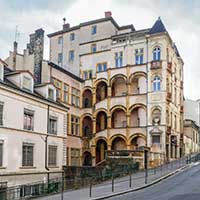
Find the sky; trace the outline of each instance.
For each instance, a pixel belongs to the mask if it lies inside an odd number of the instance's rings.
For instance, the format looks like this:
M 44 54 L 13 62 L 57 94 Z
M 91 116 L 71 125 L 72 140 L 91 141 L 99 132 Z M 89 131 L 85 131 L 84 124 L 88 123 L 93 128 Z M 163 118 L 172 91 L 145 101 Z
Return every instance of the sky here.
M 200 19 L 199 15 L 200 11 L 200 0 L 134 0 L 0 0 L 0 58 L 4 59 L 9 55 L 9 51 L 13 49 L 13 42 L 16 37 L 19 47 L 19 52 L 23 52 L 29 39 L 29 34 L 34 32 L 37 28 L 43 28 L 45 31 L 45 35 L 60 30 L 63 23 L 62 19 L 65 17 L 67 22 L 72 26 L 77 25 L 82 22 L 104 17 L 104 11 L 111 11 L 113 17 L 119 25 L 133 24 L 136 30 L 152 27 L 157 18 L 160 16 L 165 26 L 178 48 L 182 58 L 184 61 L 184 94 L 185 98 L 196 99 L 200 99 L 200 84 L 197 83 L 200 79 L 200 68 L 199 64 L 200 48 Z M 49 59 L 49 41 L 46 35 L 45 38 L 45 49 L 44 58 Z

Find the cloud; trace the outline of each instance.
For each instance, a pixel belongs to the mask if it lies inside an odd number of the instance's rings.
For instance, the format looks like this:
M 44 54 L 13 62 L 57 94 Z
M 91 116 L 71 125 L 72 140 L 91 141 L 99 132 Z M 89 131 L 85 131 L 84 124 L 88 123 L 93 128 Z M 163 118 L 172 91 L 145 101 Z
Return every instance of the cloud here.
M 185 82 L 184 87 L 185 97 L 189 98 L 198 99 L 200 96 L 200 85 L 197 84 L 200 76 L 199 62 L 200 48 L 200 41 L 199 37 L 200 33 L 200 19 L 199 15 L 200 11 L 200 0 L 178 0 L 180 1 L 168 0 L 163 1 L 157 0 L 83 0 L 35 0 L 0 0 L 0 18 L 1 16 L 0 25 L 1 29 L 0 34 L 0 57 L 6 57 L 8 54 L 8 50 L 12 50 L 12 44 L 14 40 L 16 25 L 20 24 L 18 27 L 20 33 L 20 37 L 18 37 L 19 49 L 22 50 L 28 41 L 28 35 L 40 27 L 44 28 L 46 34 L 62 29 L 62 18 L 66 17 L 67 21 L 73 26 L 85 21 L 100 18 L 104 16 L 104 11 L 111 10 L 115 19 L 119 25 L 123 25 L 132 23 L 137 30 L 151 27 L 154 23 L 156 19 L 160 16 L 164 23 L 172 38 L 177 45 L 181 55 L 185 63 L 184 70 L 184 78 Z M 48 38 L 45 36 L 45 58 L 48 59 L 49 50 Z

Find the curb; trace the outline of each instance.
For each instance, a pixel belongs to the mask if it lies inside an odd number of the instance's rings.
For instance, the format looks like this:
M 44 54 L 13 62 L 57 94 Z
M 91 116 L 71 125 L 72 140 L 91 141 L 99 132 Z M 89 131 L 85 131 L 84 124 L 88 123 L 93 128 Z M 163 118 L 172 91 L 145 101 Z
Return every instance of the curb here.
M 180 168 L 179 168 L 176 170 L 172 172 L 171 172 L 168 174 L 159 178 L 148 184 L 141 187 L 136 188 L 127 190 L 125 191 L 115 193 L 104 196 L 97 197 L 93 198 L 90 199 L 93 200 L 101 200 L 116 196 L 125 194 L 131 192 L 138 191 L 146 188 L 158 183 L 165 179 L 166 179 L 171 176 L 179 172 L 180 171 L 181 171 L 190 166 L 190 164 L 184 166 Z

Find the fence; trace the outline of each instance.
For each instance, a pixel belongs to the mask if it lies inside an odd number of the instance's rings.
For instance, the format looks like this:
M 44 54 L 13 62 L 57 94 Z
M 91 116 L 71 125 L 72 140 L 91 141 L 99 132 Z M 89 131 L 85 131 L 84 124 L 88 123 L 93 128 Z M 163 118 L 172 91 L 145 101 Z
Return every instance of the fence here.
M 53 194 L 60 193 L 60 199 L 63 200 L 64 191 L 77 189 L 81 188 L 85 188 L 86 194 L 82 194 L 87 196 L 87 198 L 92 197 L 96 197 L 102 194 L 102 190 L 104 195 L 122 191 L 133 188 L 137 188 L 145 185 L 150 183 L 159 178 L 184 166 L 189 163 L 194 162 L 200 160 L 200 154 L 195 155 L 190 155 L 177 160 L 172 161 L 164 164 L 161 164 L 157 167 L 152 168 L 145 170 L 138 170 L 137 164 L 125 166 L 121 166 L 114 170 L 110 168 L 94 167 L 72 167 L 68 167 L 68 173 L 60 178 L 50 180 L 49 183 L 45 182 L 40 182 L 29 184 L 12 187 L 7 188 L 6 183 L 0 184 L 0 200 L 18 200 L 34 198 Z

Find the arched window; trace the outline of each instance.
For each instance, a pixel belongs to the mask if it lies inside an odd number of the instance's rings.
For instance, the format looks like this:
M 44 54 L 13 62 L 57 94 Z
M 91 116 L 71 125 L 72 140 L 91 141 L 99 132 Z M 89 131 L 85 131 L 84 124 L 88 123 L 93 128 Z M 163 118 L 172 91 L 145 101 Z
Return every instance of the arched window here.
M 161 58 L 161 52 L 160 47 L 155 47 L 153 51 L 153 60 L 155 61 L 159 61 Z
M 161 87 L 161 81 L 159 76 L 155 76 L 153 80 L 153 91 L 160 91 Z

